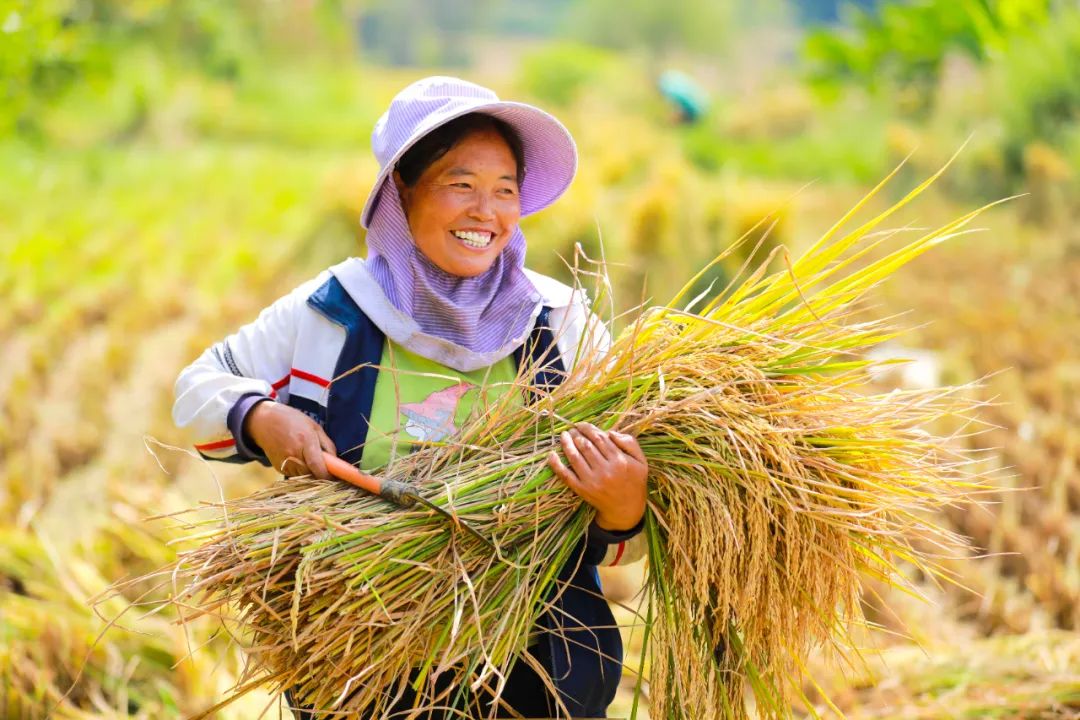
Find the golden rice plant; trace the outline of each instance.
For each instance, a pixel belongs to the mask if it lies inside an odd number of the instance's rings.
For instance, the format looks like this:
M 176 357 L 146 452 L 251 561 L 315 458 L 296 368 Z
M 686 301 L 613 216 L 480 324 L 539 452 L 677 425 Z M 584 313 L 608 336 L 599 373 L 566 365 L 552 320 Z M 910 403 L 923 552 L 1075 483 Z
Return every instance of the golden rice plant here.
M 454 441 L 426 446 L 383 470 L 383 475 L 415 484 L 421 494 L 492 540 L 496 553 L 424 510 L 401 510 L 340 482 L 293 478 L 219 505 L 211 521 L 192 522 L 194 546 L 160 573 L 184 619 L 218 614 L 243 637 L 250 663 L 230 699 L 267 682 L 277 689 L 294 688 L 297 701 L 330 713 L 367 712 L 378 718 L 410 682 L 424 707 L 455 705 L 480 686 L 498 693 L 508 668 L 525 653 L 530 634 L 560 588 L 555 577 L 585 533 L 593 512 L 553 477 L 544 460 L 560 432 L 582 421 L 636 435 L 651 465 L 645 528 L 649 549 L 643 650 L 636 697 L 648 696 L 652 718 L 786 718 L 803 679 L 806 652 L 823 643 L 843 652 L 856 648 L 849 631 L 862 620 L 858 596 L 862 576 L 905 587 L 905 567 L 941 576 L 934 553 L 950 554 L 962 541 L 930 520 L 934 508 L 957 501 L 980 485 L 967 457 L 924 429 L 937 419 L 972 409 L 952 388 L 873 395 L 860 388 L 870 364 L 859 353 L 900 332 L 887 321 L 856 320 L 857 301 L 906 263 L 966 228 L 978 210 L 914 239 L 878 228 L 934 180 L 936 174 L 889 209 L 846 232 L 887 178 L 798 259 L 772 265 L 766 260 L 717 293 L 648 310 L 617 337 L 607 353 L 584 352 L 561 385 L 523 405 L 509 392 L 493 411 L 474 418 Z
M 156 718 L 175 713 L 184 693 L 193 689 L 184 673 L 174 669 L 184 649 L 177 642 L 177 632 L 163 617 L 125 618 L 130 627 L 114 628 L 103 637 L 101 623 L 85 602 L 109 583 L 82 552 L 56 550 L 31 533 L 9 528 L 0 533 L 0 717 L 33 720 L 49 718 L 72 720 L 88 718 Z M 99 606 L 101 612 L 115 617 L 135 608 L 120 595 Z M 106 551 L 112 549 L 99 538 L 98 549 Z
M 903 645 L 883 650 L 879 657 L 868 658 L 869 666 L 853 678 L 837 679 L 836 704 L 849 720 L 865 720 L 904 717 L 914 720 L 942 720 L 954 718 L 1009 718 L 1013 720 L 1061 720 L 1080 717 L 1080 634 L 1061 630 L 1039 630 L 1020 635 L 1002 635 L 977 639 L 940 636 L 940 641 L 927 648 Z

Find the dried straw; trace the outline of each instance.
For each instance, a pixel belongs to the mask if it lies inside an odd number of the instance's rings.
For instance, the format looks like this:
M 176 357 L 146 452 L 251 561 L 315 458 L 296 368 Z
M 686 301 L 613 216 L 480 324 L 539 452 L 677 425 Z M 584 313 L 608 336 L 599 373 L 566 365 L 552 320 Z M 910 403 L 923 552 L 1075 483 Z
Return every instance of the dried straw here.
M 803 656 L 820 642 L 850 650 L 849 628 L 862 620 L 857 595 L 862 574 L 902 585 L 901 563 L 933 576 L 939 572 L 926 548 L 954 548 L 960 540 L 928 520 L 931 510 L 977 487 L 966 458 L 923 430 L 941 417 L 971 409 L 952 389 L 875 395 L 859 392 L 869 364 L 858 354 L 897 333 L 882 321 L 856 321 L 854 303 L 899 267 L 965 228 L 976 212 L 887 252 L 888 235 L 875 228 L 924 189 L 933 177 L 893 207 L 843 236 L 839 230 L 884 186 L 883 182 L 799 259 L 772 273 L 767 262 L 696 310 L 677 309 L 683 298 L 644 314 L 614 341 L 608 354 L 586 353 L 558 388 L 523 406 L 509 396 L 450 443 L 424 448 L 395 463 L 385 474 L 414 483 L 423 495 L 494 540 L 498 556 L 423 510 L 401 511 L 344 484 L 310 479 L 283 481 L 223 506 L 197 546 L 164 571 L 177 585 L 175 601 L 186 618 L 229 610 L 243 634 L 251 662 L 236 694 L 267 681 L 328 714 L 366 711 L 379 718 L 411 680 L 424 708 L 460 704 L 469 688 L 487 687 L 496 693 L 558 587 L 555 576 L 585 532 L 592 512 L 554 478 L 543 460 L 560 432 L 579 420 L 636 434 L 649 460 L 646 653 L 637 695 L 647 693 L 653 718 L 743 718 L 751 712 L 744 698 L 748 688 L 758 717 L 785 717 L 800 683 Z M 441 694 L 432 680 L 439 676 L 453 679 Z

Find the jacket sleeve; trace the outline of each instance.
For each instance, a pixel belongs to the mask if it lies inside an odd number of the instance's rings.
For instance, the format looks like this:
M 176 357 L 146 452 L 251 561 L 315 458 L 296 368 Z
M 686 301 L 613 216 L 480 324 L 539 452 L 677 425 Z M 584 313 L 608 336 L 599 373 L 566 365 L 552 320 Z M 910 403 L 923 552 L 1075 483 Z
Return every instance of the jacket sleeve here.
M 586 539 L 585 561 L 598 566 L 607 567 L 628 565 L 644 557 L 647 549 L 646 538 L 642 532 L 644 525 L 644 516 L 633 529 L 622 532 L 613 532 L 602 529 L 593 521 L 588 528 Z
M 593 313 L 589 310 L 587 300 L 581 292 L 577 289 L 574 302 L 566 308 L 561 329 L 556 330 L 556 339 L 565 367 L 569 370 L 578 361 L 592 352 L 606 353 L 611 345 L 611 337 L 606 325 Z M 586 540 L 585 562 L 601 566 L 613 566 L 628 565 L 644 557 L 647 547 L 644 536 L 641 532 L 644 526 L 644 517 L 636 526 L 624 532 L 605 531 L 593 522 L 589 527 Z
M 279 393 L 287 393 L 299 316 L 312 289 L 311 283 L 306 283 L 263 310 L 255 320 L 208 348 L 179 374 L 175 384 L 174 421 L 177 426 L 190 429 L 197 451 L 206 458 L 236 462 L 242 462 L 254 459 L 266 462 L 261 450 L 245 441 L 241 430 L 243 417 L 258 401 L 278 399 Z

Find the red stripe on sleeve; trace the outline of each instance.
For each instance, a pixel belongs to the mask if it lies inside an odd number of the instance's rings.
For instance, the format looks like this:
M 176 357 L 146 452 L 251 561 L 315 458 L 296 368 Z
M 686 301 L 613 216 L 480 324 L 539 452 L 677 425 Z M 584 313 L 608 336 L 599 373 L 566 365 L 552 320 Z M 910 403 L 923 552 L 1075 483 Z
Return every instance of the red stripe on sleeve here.
M 275 391 L 280 389 L 288 383 L 292 373 L 286 375 L 276 382 L 272 384 L 272 387 Z
M 218 450 L 234 446 L 236 441 L 233 438 L 204 444 L 197 444 L 194 446 L 197 451 L 209 451 Z
M 293 367 L 290 374 L 295 377 L 314 383 L 324 388 L 329 386 L 330 382 L 313 374 L 294 368 Z
M 624 553 L 626 544 L 625 541 L 618 544 L 618 549 L 616 555 L 614 559 L 609 565 L 609 567 L 616 566 L 619 562 Z

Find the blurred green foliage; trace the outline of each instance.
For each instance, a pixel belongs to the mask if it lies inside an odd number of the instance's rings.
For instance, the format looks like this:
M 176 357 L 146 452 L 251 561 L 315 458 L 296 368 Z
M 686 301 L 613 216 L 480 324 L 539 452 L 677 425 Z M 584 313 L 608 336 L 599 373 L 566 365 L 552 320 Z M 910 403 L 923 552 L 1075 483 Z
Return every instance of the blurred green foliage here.
M 311 3 L 272 3 L 261 0 L 237 0 L 225 3 L 217 0 L 0 0 L 0 135 L 14 129 L 26 135 L 40 135 L 42 115 L 72 88 L 89 85 L 103 93 L 115 88 L 117 73 L 129 80 L 137 74 L 124 70 L 127 63 L 156 63 L 168 72 L 194 72 L 212 79 L 235 81 L 257 70 L 265 61 L 296 54 L 289 39 L 306 41 L 308 54 L 325 55 L 346 46 L 348 37 L 339 26 L 347 4 L 344 0 L 321 0 Z M 136 112 L 145 115 L 152 89 L 138 83 L 129 89 L 135 96 Z
M 109 58 L 101 38 L 85 26 L 65 21 L 66 13 L 72 9 L 72 3 L 64 0 L 0 0 L 0 125 L 0 133 L 17 125 L 28 131 L 33 130 L 31 119 L 77 80 L 91 81 L 107 70 Z
M 548 45 L 523 57 L 518 70 L 518 81 L 523 90 L 539 100 L 557 106 L 566 107 L 576 100 L 582 91 L 596 84 L 613 70 L 617 62 L 616 57 L 609 51 L 589 45 L 569 42 L 561 42 Z
M 359 19 L 360 40 L 368 58 L 386 64 L 398 66 L 435 65 L 447 67 L 465 67 L 473 60 L 473 47 L 470 41 L 474 30 L 490 12 L 489 0 L 367 0 Z
M 661 56 L 674 50 L 716 53 L 723 50 L 730 40 L 736 6 L 735 0 L 667 0 L 663 3 L 652 0 L 593 0 L 576 4 L 571 13 L 568 28 L 585 42 L 625 50 L 646 49 L 656 56 Z
M 542 19 L 538 0 L 524 4 L 519 13 L 489 0 L 407 0 L 313 0 L 309 2 L 186 0 L 0 0 L 0 136 L 13 132 L 38 141 L 89 145 L 147 139 L 172 142 L 195 137 L 287 144 L 298 147 L 362 147 L 387 94 L 421 71 L 408 70 L 399 82 L 384 74 L 368 75 L 356 52 L 394 65 L 492 63 L 481 51 L 519 60 L 510 84 L 512 91 L 564 112 L 595 113 L 599 106 L 656 123 L 671 123 L 654 85 L 660 71 L 684 67 L 712 94 L 712 110 L 695 126 L 670 129 L 683 156 L 702 172 L 750 173 L 766 177 L 868 183 L 918 147 L 922 171 L 942 162 L 971 135 L 976 136 L 947 183 L 962 196 L 986 199 L 1032 188 L 1032 176 L 1068 184 L 1080 159 L 1080 8 L 1054 0 L 976 0 L 863 3 L 848 9 L 845 26 L 814 29 L 798 40 L 818 93 L 808 93 L 788 55 L 776 55 L 754 80 L 727 71 L 728 51 L 758 54 L 756 29 L 765 24 L 770 41 L 790 27 L 775 2 L 679 0 L 661 4 L 639 0 L 558 1 Z M 536 41 L 568 29 L 580 40 Z M 752 105 L 745 102 L 744 83 L 758 83 Z
M 1024 32 L 1033 25 L 1046 22 L 1053 0 L 919 0 L 909 3 L 884 3 L 875 9 L 850 8 L 849 32 L 837 32 L 835 28 L 823 28 L 808 34 L 803 53 L 811 65 L 811 81 L 828 92 L 835 92 L 838 84 L 853 82 L 872 89 L 887 88 L 893 84 L 916 85 L 926 100 L 933 96 L 929 91 L 938 81 L 946 57 L 951 53 L 963 53 L 980 62 L 1003 51 L 1011 35 Z
M 1000 120 L 1003 131 L 1003 146 L 1008 172 L 1014 177 L 1025 175 L 1025 153 L 1032 144 L 1037 142 L 1060 149 L 1075 167 L 1080 166 L 1080 7 L 1068 11 L 1057 14 L 1051 22 L 1043 23 L 1025 33 L 1012 36 L 1002 52 L 993 60 L 989 69 L 989 79 L 993 106 Z
M 920 147 L 924 165 L 942 162 L 966 140 L 972 141 L 946 184 L 963 197 L 989 201 L 1013 192 L 1031 192 L 1036 216 L 1057 216 L 1062 210 L 1047 207 L 1047 198 L 1062 197 L 1049 204 L 1064 206 L 1076 182 L 1074 168 L 1080 166 L 1080 42 L 1080 5 L 1052 0 L 924 0 L 916 3 L 883 3 L 876 11 L 849 9 L 847 27 L 823 27 L 806 34 L 801 53 L 810 67 L 808 79 L 825 106 L 861 95 L 872 106 L 882 109 L 886 132 L 879 133 L 876 148 L 883 145 L 894 162 Z M 867 137 L 866 125 L 875 123 L 868 117 L 859 117 L 860 137 Z

